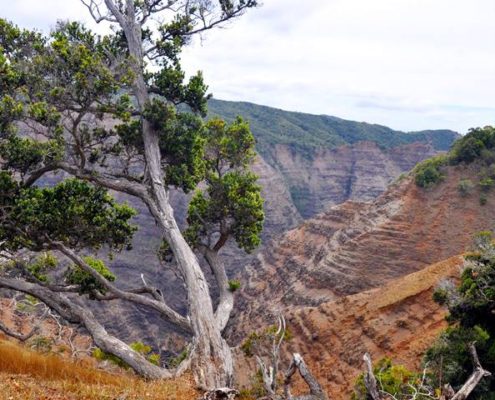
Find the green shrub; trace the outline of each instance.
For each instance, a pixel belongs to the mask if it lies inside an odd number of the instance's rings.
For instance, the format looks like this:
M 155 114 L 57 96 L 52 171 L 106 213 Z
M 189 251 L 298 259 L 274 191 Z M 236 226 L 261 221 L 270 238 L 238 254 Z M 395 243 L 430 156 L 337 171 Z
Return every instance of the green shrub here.
M 492 178 L 488 177 L 484 177 L 486 178 L 481 179 L 479 183 L 480 186 L 483 191 L 487 192 L 492 188 L 495 183 L 495 182 Z
M 101 284 L 89 273 L 78 266 L 73 266 L 66 274 L 66 282 L 73 285 L 80 285 L 80 294 L 89 294 L 91 297 L 95 292 L 106 293 L 105 287 Z M 103 276 L 107 280 L 111 282 L 115 281 L 116 277 L 108 268 L 103 261 L 89 256 L 83 257 L 83 259 L 88 265 Z
M 149 362 L 155 365 L 160 365 L 160 358 L 159 354 L 153 353 L 151 347 L 141 342 L 134 342 L 129 345 L 134 351 L 139 353 L 145 357 Z M 95 348 L 92 353 L 93 357 L 101 361 L 107 360 L 116 365 L 124 369 L 129 369 L 128 364 L 118 357 L 114 355 L 105 352 L 99 348 Z
M 470 163 L 478 159 L 482 159 L 491 164 L 490 160 L 494 159 L 493 150 L 495 146 L 495 128 L 488 126 L 483 128 L 476 128 L 472 129 L 463 137 L 455 142 L 450 152 L 450 160 L 452 164 L 458 164 L 462 162 Z
M 448 291 L 442 288 L 439 288 L 435 290 L 433 294 L 433 300 L 437 303 L 441 305 L 445 305 L 447 303 L 448 297 Z
M 469 179 L 463 179 L 459 181 L 458 188 L 459 193 L 464 197 L 469 196 L 469 195 L 472 191 L 474 187 L 474 186 L 473 182 Z
M 241 283 L 239 280 L 235 279 L 236 280 L 229 280 L 228 284 L 229 286 L 229 291 L 234 292 L 241 288 Z
M 425 359 L 432 372 L 431 379 L 434 386 L 438 388 L 441 384 L 449 382 L 456 391 L 463 385 L 473 371 L 473 363 L 469 350 L 469 345 L 474 342 L 482 367 L 490 371 L 495 371 L 495 327 L 493 315 L 495 304 L 495 246 L 493 233 L 489 231 L 482 231 L 475 236 L 472 251 L 465 255 L 466 260 L 459 287 L 434 299 L 448 305 L 449 315 L 447 319 L 449 327 L 439 338 L 427 352 Z M 495 392 L 495 379 L 491 377 L 485 377 L 470 396 L 470 399 L 493 399 Z
M 415 181 L 418 186 L 424 188 L 431 187 L 439 182 L 444 179 L 444 175 L 441 170 L 443 166 L 447 165 L 448 161 L 448 157 L 445 155 L 440 155 L 423 161 L 416 166 L 413 171 L 415 176 Z
M 187 347 L 182 350 L 180 354 L 175 357 L 171 357 L 168 361 L 167 363 L 170 368 L 176 368 L 188 357 L 189 353 L 189 348 Z
M 52 338 L 44 336 L 34 336 L 29 342 L 30 347 L 35 350 L 43 353 L 47 353 L 51 351 L 54 343 L 54 341 Z
M 486 205 L 487 201 L 487 197 L 486 193 L 481 193 L 480 196 L 479 201 L 480 205 Z
M 389 358 L 383 358 L 373 368 L 376 379 L 377 379 L 379 388 L 384 391 L 393 395 L 396 400 L 409 399 L 414 392 L 417 385 L 421 382 L 421 378 L 418 374 L 408 370 L 408 369 L 401 365 L 394 365 Z M 370 397 L 364 383 L 364 374 L 361 374 L 356 381 L 355 388 L 352 398 L 354 400 L 366 400 Z

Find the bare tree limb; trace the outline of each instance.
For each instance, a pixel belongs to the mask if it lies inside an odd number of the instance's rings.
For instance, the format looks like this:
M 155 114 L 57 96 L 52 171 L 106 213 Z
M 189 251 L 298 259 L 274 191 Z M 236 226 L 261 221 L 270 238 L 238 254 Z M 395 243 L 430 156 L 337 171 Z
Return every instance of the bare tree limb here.
M 365 353 L 363 357 L 366 367 L 366 372 L 364 378 L 364 383 L 368 393 L 372 398 L 374 400 L 382 400 L 383 398 L 378 389 L 377 385 L 377 381 L 373 371 L 372 361 L 369 353 Z
M 55 249 L 61 252 L 77 265 L 94 278 L 102 285 L 113 295 L 123 300 L 126 300 L 131 302 L 148 306 L 154 309 L 171 322 L 186 332 L 191 332 L 191 326 L 189 320 L 172 309 L 164 302 L 144 296 L 140 294 L 122 290 L 113 285 L 94 269 L 85 262 L 80 256 L 60 242 L 52 242 L 51 245 Z
M 106 330 L 97 320 L 92 313 L 87 307 L 83 307 L 61 294 L 53 292 L 43 286 L 17 279 L 13 279 L 0 277 L 0 287 L 11 289 L 31 295 L 35 297 L 57 312 L 60 316 L 69 322 L 77 324 L 82 324 L 90 334 L 97 346 L 103 351 L 114 355 L 120 358 L 139 374 L 144 377 L 153 379 L 166 378 L 172 377 L 171 372 L 165 369 L 152 364 L 141 355 L 119 339 L 109 334 Z
M 1 322 L 0 323 L 0 331 L 1 331 L 7 335 L 16 339 L 22 342 L 24 342 L 28 340 L 40 331 L 38 330 L 40 329 L 38 325 L 34 326 L 32 330 L 29 333 L 25 334 L 13 331 Z
M 457 393 L 453 396 L 451 400 L 463 400 L 467 398 L 483 378 L 493 375 L 491 373 L 483 368 L 479 360 L 475 346 L 475 343 L 471 343 L 469 347 L 474 366 L 474 370 L 472 374 Z
M 328 400 L 328 397 L 316 379 L 309 370 L 300 354 L 294 352 L 292 361 L 285 375 L 284 384 L 284 392 L 287 400 Z M 290 385 L 292 377 L 297 370 L 310 389 L 310 393 L 311 394 L 293 397 L 290 392 Z

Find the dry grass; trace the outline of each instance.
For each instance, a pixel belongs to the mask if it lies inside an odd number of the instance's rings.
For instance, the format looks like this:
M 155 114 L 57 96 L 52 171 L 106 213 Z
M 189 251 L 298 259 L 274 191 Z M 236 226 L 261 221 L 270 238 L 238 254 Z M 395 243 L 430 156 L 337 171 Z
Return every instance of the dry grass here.
M 72 362 L 55 355 L 44 355 L 31 351 L 12 342 L 0 340 L 0 400 L 162 400 L 166 399 L 175 400 L 193 400 L 199 397 L 199 392 L 195 390 L 193 380 L 189 375 L 173 380 L 154 382 L 148 382 L 129 374 L 112 374 L 97 369 L 89 362 Z

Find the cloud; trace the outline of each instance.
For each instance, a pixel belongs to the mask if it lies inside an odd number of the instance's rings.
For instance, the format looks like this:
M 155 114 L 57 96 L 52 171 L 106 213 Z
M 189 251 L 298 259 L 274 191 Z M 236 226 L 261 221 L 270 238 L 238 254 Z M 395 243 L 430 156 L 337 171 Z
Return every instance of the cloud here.
M 463 132 L 472 126 L 494 124 L 493 93 L 495 82 L 495 4 L 492 0 L 372 0 L 264 0 L 263 6 L 248 13 L 225 28 L 209 32 L 184 51 L 183 64 L 189 74 L 202 69 L 212 92 L 218 98 L 250 101 L 292 110 L 332 115 L 382 124 L 405 130 L 436 128 L 450 128 Z M 47 29 L 58 18 L 74 18 L 90 20 L 79 0 L 20 0 L 14 1 L 0 0 L 1 9 L 8 10 L 7 17 L 22 25 Z

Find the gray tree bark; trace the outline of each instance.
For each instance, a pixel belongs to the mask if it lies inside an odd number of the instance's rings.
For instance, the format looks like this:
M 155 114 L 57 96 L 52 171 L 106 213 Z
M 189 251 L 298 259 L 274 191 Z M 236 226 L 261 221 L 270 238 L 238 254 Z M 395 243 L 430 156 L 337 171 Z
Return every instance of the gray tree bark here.
M 147 199 L 146 204 L 159 225 L 173 253 L 180 272 L 186 284 L 189 304 L 189 316 L 194 336 L 191 357 L 191 368 L 199 387 L 207 390 L 231 385 L 233 376 L 233 362 L 230 348 L 222 336 L 214 315 L 212 302 L 207 282 L 203 272 L 200 267 L 196 256 L 182 235 L 174 217 L 173 209 L 170 204 L 168 191 L 164 184 L 158 133 L 154 131 L 150 123 L 143 118 L 143 130 L 144 150 L 148 175 L 150 183 L 150 198 Z M 133 89 L 140 111 L 144 110 L 150 99 L 143 73 L 143 52 L 141 24 L 136 20 L 134 0 L 125 0 L 125 13 L 121 12 L 113 0 L 104 0 L 108 9 L 118 22 L 125 34 L 130 54 L 134 60 L 133 67 L 135 78 Z
M 105 352 L 112 354 L 118 357 L 131 367 L 135 371 L 142 376 L 150 379 L 169 378 L 173 376 L 171 372 L 163 368 L 161 368 L 151 363 L 119 339 L 109 334 L 101 324 L 97 320 L 89 309 L 78 305 L 67 297 L 42 286 L 17 279 L 4 278 L 0 277 L 0 287 L 6 288 L 32 295 L 60 314 L 66 321 L 77 324 L 83 325 L 91 335 L 96 345 Z

